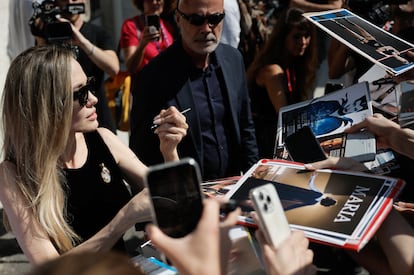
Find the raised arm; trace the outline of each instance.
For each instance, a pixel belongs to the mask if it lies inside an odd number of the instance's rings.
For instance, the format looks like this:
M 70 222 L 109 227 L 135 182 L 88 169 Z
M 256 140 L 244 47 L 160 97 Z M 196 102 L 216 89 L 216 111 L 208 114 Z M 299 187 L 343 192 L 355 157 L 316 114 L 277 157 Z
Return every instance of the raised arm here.
M 367 130 L 371 132 L 375 135 L 377 143 L 377 148 L 390 148 L 399 153 L 414 159 L 414 131 L 410 129 L 406 128 L 402 128 L 396 123 L 384 117 L 383 115 L 377 113 L 372 116 L 368 117 L 363 121 L 354 125 L 344 131 L 350 133 L 355 132 L 363 130 Z
M 102 49 L 95 45 L 90 41 L 71 23 L 72 31 L 72 40 L 74 44 L 78 46 L 86 53 L 93 63 L 94 63 L 102 70 L 110 76 L 116 75 L 119 71 L 120 67 L 118 58 L 115 51 Z M 59 19 L 63 21 L 65 19 Z
M 132 74 L 137 72 L 142 68 L 141 64 L 143 60 L 145 49 L 149 42 L 155 41 L 160 38 L 160 33 L 159 31 L 152 33 L 149 32 L 148 26 L 145 26 L 140 36 L 143 36 L 138 38 L 138 46 L 134 45 L 127 46 L 127 47 L 122 49 L 125 59 L 126 67 L 128 71 Z

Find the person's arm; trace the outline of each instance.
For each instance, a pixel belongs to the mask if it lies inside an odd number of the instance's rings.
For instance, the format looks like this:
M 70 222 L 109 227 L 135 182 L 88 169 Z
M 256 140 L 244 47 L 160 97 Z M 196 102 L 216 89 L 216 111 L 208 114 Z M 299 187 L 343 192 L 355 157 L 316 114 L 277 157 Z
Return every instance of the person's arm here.
M 305 12 L 329 10 L 338 9 L 342 7 L 343 1 L 341 0 L 331 0 L 326 4 L 319 4 L 315 3 L 305 0 L 291 0 L 290 3 L 290 7 L 294 7 L 299 8 L 305 11 Z
M 173 106 L 165 110 L 161 110 L 159 115 L 154 118 L 154 123 L 159 125 L 153 133 L 158 135 L 160 140 L 160 150 L 164 158 L 164 161 L 174 161 L 179 159 L 177 150 L 177 146 L 186 135 L 188 127 L 185 115 L 182 114 Z M 144 183 L 143 176 L 146 172 L 147 168 L 137 157 L 131 149 L 122 142 L 119 138 L 106 128 L 98 128 L 98 132 L 102 137 L 109 148 L 117 163 L 129 183 L 140 190 L 144 187 Z
M 166 235 L 156 226 L 152 224 L 147 225 L 146 230 L 152 242 L 173 264 L 178 270 L 180 274 L 189 275 L 216 274 L 226 274 L 225 269 L 227 265 L 227 261 L 224 262 L 220 255 L 228 255 L 230 246 L 226 246 L 228 251 L 221 251 L 221 246 L 224 242 L 221 238 L 226 235 L 228 236 L 228 231 L 230 227 L 236 224 L 238 215 L 242 212 L 239 209 L 230 213 L 222 223 L 220 223 L 219 216 L 219 211 L 220 205 L 218 201 L 214 199 L 207 199 L 204 203 L 204 207 L 202 216 L 196 228 L 193 232 L 182 238 L 172 238 Z
M 102 70 L 110 76 L 116 75 L 119 71 L 120 67 L 118 58 L 115 51 L 111 50 L 104 50 L 95 45 L 90 41 L 71 23 L 72 31 L 72 39 L 73 43 L 81 48 L 87 55 L 91 60 L 94 63 Z M 65 19 L 59 19 L 63 21 Z
M 131 74 L 133 74 L 137 72 L 140 65 L 142 63 L 144 54 L 145 46 L 147 46 L 142 43 L 141 43 L 137 46 L 129 46 L 125 48 L 122 48 L 123 53 L 125 60 L 126 67 L 127 71 Z
M 32 265 L 37 265 L 54 258 L 59 257 L 59 253 L 53 244 L 46 231 L 40 224 L 29 206 L 30 204 L 17 187 L 15 182 L 16 176 L 14 165 L 8 162 L 6 162 L 1 165 L 0 174 L 2 181 L 2 188 L 0 188 L 0 199 L 3 205 L 4 210 L 7 215 L 10 225 L 12 231 L 24 253 Z M 109 251 L 117 241 L 121 238 L 124 233 L 136 223 L 150 220 L 149 196 L 147 190 L 144 189 L 127 203 L 108 224 L 92 237 L 65 253 L 78 253 L 84 251 Z
M 350 133 L 357 132 L 363 130 L 367 130 L 374 134 L 376 138 L 378 148 L 390 148 L 399 153 L 414 159 L 414 131 L 408 128 L 402 128 L 396 123 L 386 118 L 380 114 L 376 113 L 372 116 L 368 116 L 365 120 L 350 127 L 345 130 L 345 132 Z
M 6 161 L 0 165 L 0 181 L 1 185 L 0 192 L 0 200 L 3 206 L 3 210 L 7 216 L 10 228 L 24 254 L 32 265 L 37 265 L 59 256 L 58 252 L 50 240 L 46 232 L 35 217 L 32 210 L 28 206 L 30 204 L 17 187 L 15 165 Z
M 151 34 L 147 26 L 139 27 L 138 19 L 140 23 L 142 20 L 136 17 L 126 20 L 122 25 L 120 41 L 120 46 L 125 60 L 126 68 L 129 73 L 133 74 L 137 72 L 142 68 L 142 64 L 144 56 L 145 49 L 148 44 L 149 43 L 161 37 L 159 31 Z
M 126 67 L 128 71 L 132 74 L 137 72 L 142 67 L 141 64 L 143 60 L 144 54 L 145 49 L 148 43 L 152 42 L 160 38 L 160 32 L 158 32 L 151 34 L 148 27 L 149 26 L 145 26 L 142 33 L 142 37 L 139 41 L 138 46 L 129 46 L 122 49 L 125 59 Z
M 406 13 L 410 13 L 414 12 L 414 0 L 409 0 L 411 1 L 406 1 L 406 4 L 400 4 L 397 6 L 401 9 L 400 10 Z
M 287 100 L 285 95 L 286 93 L 286 79 L 284 70 L 277 64 L 268 65 L 260 70 L 258 76 L 256 80 L 258 84 L 264 86 L 270 99 L 276 113 L 279 113 L 280 108 L 287 105 Z
M 345 133 L 353 133 L 366 130 L 374 134 L 376 139 L 377 148 L 389 148 L 401 154 L 414 159 L 414 131 L 407 128 L 402 128 L 396 123 L 386 118 L 382 115 L 376 112 L 374 115 L 367 117 L 364 121 L 355 124 L 350 127 L 345 129 Z M 342 158 L 330 157 L 326 160 L 304 165 L 309 170 L 325 168 L 332 168 L 344 170 L 365 171 L 366 167 L 361 163 L 349 158 Z
M 414 69 L 411 69 L 399 75 L 392 78 L 398 83 L 401 83 L 399 82 L 414 80 Z M 412 51 L 408 51 L 407 53 L 407 57 L 409 58 L 411 62 L 414 61 L 414 52 Z
M 388 216 L 384 221 L 377 233 L 377 237 L 382 249 L 388 260 L 390 267 L 394 274 L 402 275 L 407 274 L 414 274 L 414 250 L 412 249 L 414 246 L 414 230 L 407 222 L 397 211 L 392 210 Z
M 308 170 L 325 169 L 323 168 L 342 170 L 349 170 L 353 171 L 366 172 L 367 168 L 364 164 L 357 161 L 351 158 L 343 157 L 335 157 L 329 156 L 326 160 L 310 163 L 305 164 L 305 168 Z
M 137 157 L 130 149 L 130 148 L 121 141 L 114 133 L 109 130 L 105 128 L 98 128 L 97 130 L 103 139 L 106 145 L 109 147 L 110 151 L 128 183 L 139 191 L 144 188 L 144 176 L 147 170 L 147 168 Z
M 178 145 L 185 136 L 186 136 L 188 127 L 186 120 L 185 114 L 183 114 L 179 111 L 173 105 L 167 109 L 160 112 L 154 119 L 154 124 L 159 126 L 155 129 L 154 134 L 158 135 L 160 142 L 160 150 L 162 154 L 165 161 L 174 161 L 179 159 L 177 148 Z

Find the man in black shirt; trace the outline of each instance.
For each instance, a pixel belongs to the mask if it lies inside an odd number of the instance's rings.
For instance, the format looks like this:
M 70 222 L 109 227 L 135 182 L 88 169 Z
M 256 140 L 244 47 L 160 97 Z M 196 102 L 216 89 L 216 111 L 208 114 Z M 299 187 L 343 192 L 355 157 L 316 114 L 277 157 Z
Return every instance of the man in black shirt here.
M 162 162 L 157 136 L 150 131 L 153 119 L 161 110 L 175 105 L 180 111 L 189 108 L 192 110 L 185 114 L 189 127 L 187 135 L 178 146 L 179 157 L 192 157 L 199 163 L 204 180 L 236 175 L 250 168 L 258 159 L 258 154 L 246 83 L 244 66 L 242 56 L 238 50 L 227 45 L 219 43 L 224 15 L 223 0 L 182 0 L 177 3 L 176 18 L 182 36 L 171 46 L 150 62 L 137 76 L 133 90 L 133 104 L 131 112 L 131 128 L 130 147 L 145 164 L 150 165 Z

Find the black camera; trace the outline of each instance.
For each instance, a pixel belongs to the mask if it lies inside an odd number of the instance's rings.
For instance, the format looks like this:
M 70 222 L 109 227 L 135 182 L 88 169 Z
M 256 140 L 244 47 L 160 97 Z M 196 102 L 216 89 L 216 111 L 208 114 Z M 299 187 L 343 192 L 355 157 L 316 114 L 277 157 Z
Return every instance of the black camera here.
M 369 21 L 379 26 L 383 26 L 391 17 L 391 5 L 407 4 L 408 0 L 384 0 L 380 1 L 376 0 L 347 0 L 346 3 L 352 11 Z
M 42 37 L 46 39 L 48 43 L 58 43 L 63 42 L 72 38 L 72 30 L 69 22 L 60 22 L 57 18 L 57 16 L 62 14 L 67 15 L 72 15 L 81 14 L 85 13 L 85 7 L 84 3 L 74 4 L 68 4 L 62 8 L 55 4 L 54 0 L 46 0 L 41 3 L 34 1 L 32 5 L 33 7 L 33 14 L 29 21 L 30 28 L 33 35 Z M 39 28 L 36 20 L 40 18 L 44 26 Z

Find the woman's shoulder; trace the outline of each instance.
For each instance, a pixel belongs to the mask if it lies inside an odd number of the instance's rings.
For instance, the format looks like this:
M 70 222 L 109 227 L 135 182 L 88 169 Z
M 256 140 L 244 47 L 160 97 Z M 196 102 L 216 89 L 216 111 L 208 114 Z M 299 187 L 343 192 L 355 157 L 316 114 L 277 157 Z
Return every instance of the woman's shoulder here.
M 259 71 L 263 74 L 271 75 L 280 74 L 284 74 L 284 70 L 282 66 L 278 64 L 269 64 L 264 66 L 263 66 L 261 70 Z
M 103 127 L 98 127 L 96 131 L 99 135 L 104 141 L 107 144 L 113 141 L 114 140 L 118 140 L 118 138 L 112 131 L 108 129 Z
M 264 66 L 259 70 L 259 71 L 257 75 L 257 80 L 260 82 L 265 82 L 275 77 L 281 76 L 284 75 L 285 72 L 283 68 L 278 64 L 269 64 Z

